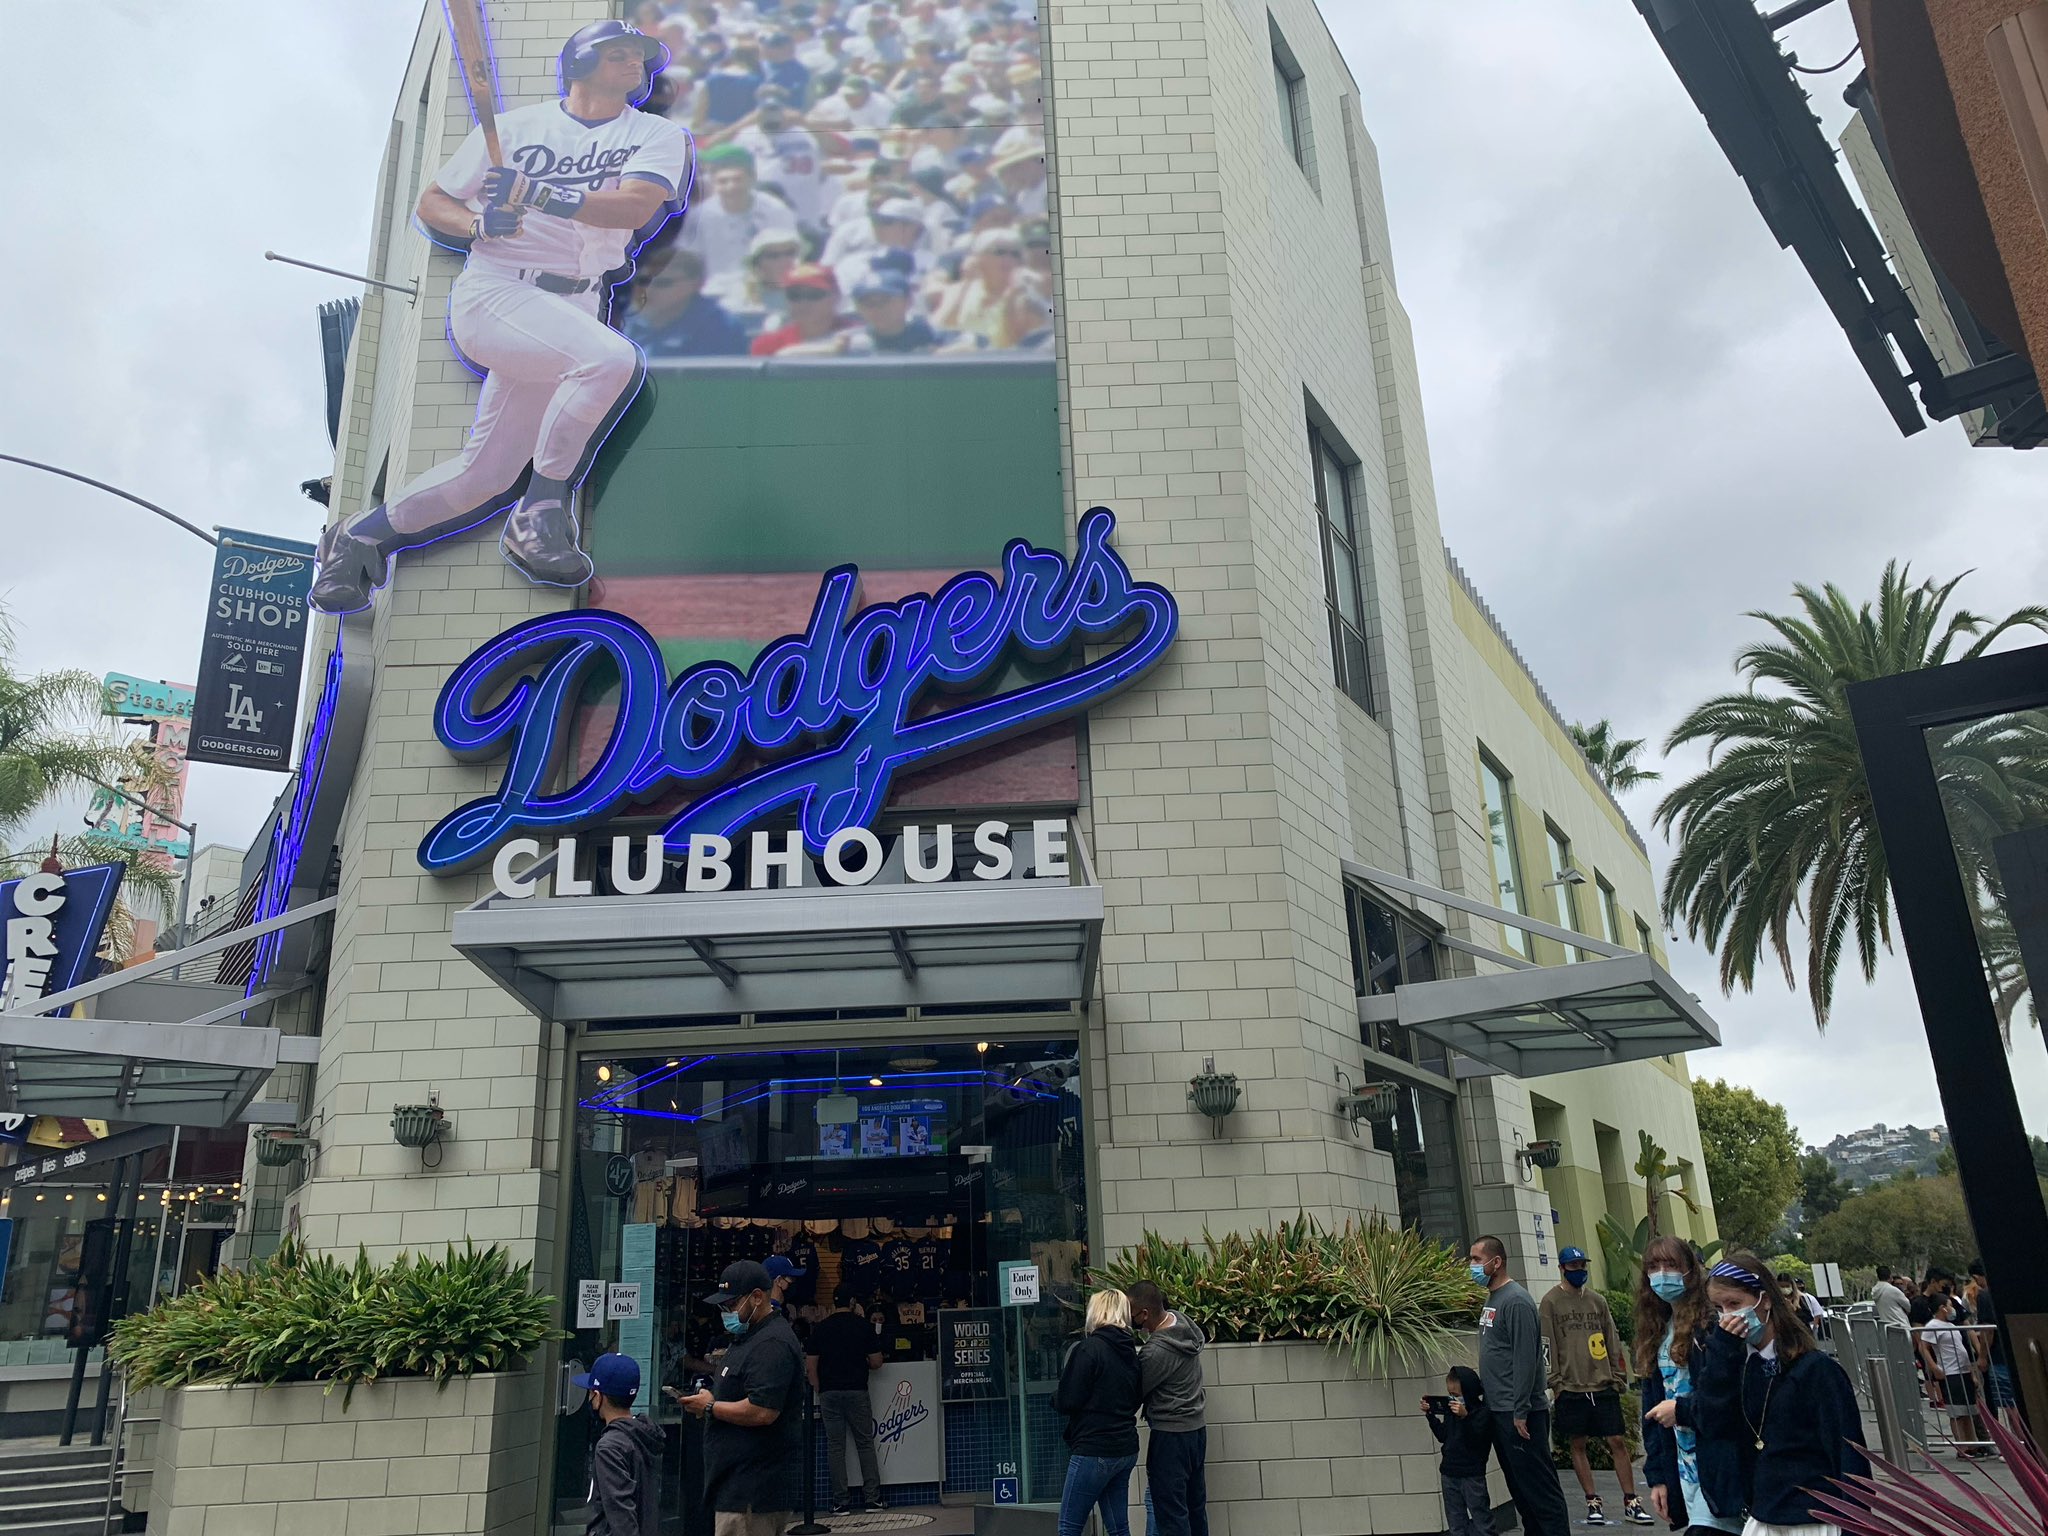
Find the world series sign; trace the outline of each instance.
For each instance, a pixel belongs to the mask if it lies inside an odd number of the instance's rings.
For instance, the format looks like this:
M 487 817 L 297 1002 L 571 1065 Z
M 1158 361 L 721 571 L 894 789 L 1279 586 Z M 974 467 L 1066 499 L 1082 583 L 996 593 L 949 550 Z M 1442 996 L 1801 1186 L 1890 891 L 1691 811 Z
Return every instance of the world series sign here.
M 1116 519 L 1100 506 L 1082 517 L 1074 556 L 1015 540 L 1004 553 L 1001 576 L 965 571 L 937 591 L 854 609 L 860 572 L 846 565 L 826 573 L 805 631 L 767 645 L 745 672 L 725 660 L 700 663 L 669 680 L 659 646 L 638 623 L 597 608 L 549 614 L 515 627 L 472 654 L 445 684 L 434 712 L 435 733 L 452 754 L 470 760 L 507 759 L 496 793 L 461 805 L 420 843 L 418 862 L 436 874 L 472 866 L 517 833 L 581 828 L 680 787 L 702 790 L 661 830 L 663 849 L 670 857 L 723 860 L 736 836 L 764 818 L 794 815 L 802 845 L 814 854 L 842 859 L 885 809 L 896 776 L 1078 714 L 1128 688 L 1158 663 L 1178 631 L 1178 608 L 1163 587 L 1137 580 L 1109 543 Z M 571 717 L 601 667 L 619 678 L 618 707 L 594 761 L 565 790 L 552 788 L 568 753 Z M 1083 643 L 1112 646 L 1103 654 L 1043 681 L 977 697 L 1010 661 L 1075 656 Z M 970 696 L 971 702 L 944 708 L 946 694 Z

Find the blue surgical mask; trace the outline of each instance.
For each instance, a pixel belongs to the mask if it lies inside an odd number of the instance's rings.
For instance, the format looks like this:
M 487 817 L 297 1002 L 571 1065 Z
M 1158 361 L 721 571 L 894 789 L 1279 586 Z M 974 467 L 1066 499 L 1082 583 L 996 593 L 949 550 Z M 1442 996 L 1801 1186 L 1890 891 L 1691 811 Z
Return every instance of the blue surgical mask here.
M 1561 1272 L 1566 1282 L 1575 1287 L 1582 1287 L 1588 1282 L 1589 1270 L 1581 1269 L 1566 1269 Z
M 1484 1285 L 1488 1284 L 1488 1275 L 1484 1264 L 1477 1262 L 1472 1262 L 1469 1266 L 1469 1272 L 1472 1280 L 1477 1284 Z
M 1667 1303 L 1675 1302 L 1685 1294 L 1686 1284 L 1684 1274 L 1672 1271 L 1653 1271 L 1648 1277 L 1649 1287 L 1656 1296 Z
M 747 1324 L 736 1311 L 726 1311 L 721 1313 L 721 1321 L 724 1328 L 729 1334 L 736 1336 L 743 1334 L 747 1331 Z
M 1729 1315 L 1744 1318 L 1746 1342 L 1754 1346 L 1764 1333 L 1766 1324 L 1754 1304 Z

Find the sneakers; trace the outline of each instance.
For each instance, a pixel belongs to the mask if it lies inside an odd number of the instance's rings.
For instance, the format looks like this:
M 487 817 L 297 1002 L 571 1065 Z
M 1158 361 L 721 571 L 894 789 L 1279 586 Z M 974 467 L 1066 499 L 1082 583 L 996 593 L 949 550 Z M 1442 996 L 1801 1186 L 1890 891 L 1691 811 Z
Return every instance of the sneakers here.
M 508 515 L 501 536 L 501 551 L 506 561 L 537 583 L 569 587 L 581 586 L 594 573 L 594 565 L 578 546 L 577 528 L 565 495 L 546 494 L 522 500 Z
M 1584 1523 L 1589 1526 L 1603 1527 L 1615 1523 L 1606 1516 L 1601 1498 L 1596 1497 L 1587 1499 L 1587 1511 Z
M 1625 1502 L 1624 1517 L 1627 1522 L 1639 1525 L 1650 1525 L 1654 1523 L 1654 1517 L 1637 1496 L 1629 1496 Z
M 331 524 L 321 535 L 316 556 L 319 565 L 307 599 L 313 608 L 329 614 L 347 614 L 369 606 L 373 591 L 383 584 L 388 574 L 388 555 L 375 539 L 360 536 L 352 531 L 354 520 Z

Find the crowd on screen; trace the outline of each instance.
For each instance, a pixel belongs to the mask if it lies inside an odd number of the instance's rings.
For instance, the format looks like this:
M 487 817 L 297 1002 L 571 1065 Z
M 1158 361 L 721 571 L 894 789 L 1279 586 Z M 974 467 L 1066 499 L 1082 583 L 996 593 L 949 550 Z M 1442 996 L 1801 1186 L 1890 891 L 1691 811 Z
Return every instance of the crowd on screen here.
M 627 19 L 666 44 L 671 56 L 644 106 L 691 129 L 699 157 L 688 209 L 642 249 L 620 326 L 652 357 L 931 355 L 1052 351 L 1051 264 L 1036 0 L 636 0 Z

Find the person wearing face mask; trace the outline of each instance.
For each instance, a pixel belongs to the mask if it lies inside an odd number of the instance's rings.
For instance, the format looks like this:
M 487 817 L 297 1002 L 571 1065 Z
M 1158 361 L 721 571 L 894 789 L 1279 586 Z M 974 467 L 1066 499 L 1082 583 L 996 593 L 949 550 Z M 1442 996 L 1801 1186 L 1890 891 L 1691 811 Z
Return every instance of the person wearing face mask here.
M 1780 1293 L 1775 1274 L 1755 1255 L 1737 1252 L 1711 1267 L 1706 1288 L 1720 1332 L 1743 1347 L 1739 1370 L 1694 1383 L 1702 1436 L 1734 1438 L 1742 1464 L 1748 1517 L 1743 1536 L 1841 1536 L 1814 1495 L 1816 1489 L 1847 1498 L 1836 1479 L 1869 1473 L 1855 1391 L 1841 1367 L 1819 1348 L 1805 1324 Z
M 633 1414 L 632 1405 L 642 1380 L 638 1363 L 630 1357 L 609 1352 L 599 1357 L 587 1372 L 573 1375 L 571 1384 L 586 1392 L 589 1405 L 602 1426 L 592 1451 L 590 1501 L 593 1507 L 585 1536 L 659 1536 L 660 1519 L 657 1501 L 659 1460 L 663 1447 L 662 1431 L 645 1418 Z
M 1569 1516 L 1550 1453 L 1550 1407 L 1544 1380 L 1542 1329 L 1535 1301 L 1509 1274 L 1505 1248 L 1497 1237 L 1484 1236 L 1472 1242 L 1468 1256 L 1472 1280 L 1489 1291 L 1480 1315 L 1479 1373 L 1492 1416 L 1496 1452 L 1527 1536 L 1569 1536 Z
M 787 1318 L 771 1302 L 773 1279 L 759 1262 L 748 1260 L 729 1264 L 721 1276 L 719 1288 L 703 1299 L 717 1309 L 730 1343 L 711 1388 L 677 1399 L 686 1412 L 707 1419 L 704 1452 L 704 1498 L 714 1512 L 714 1536 L 779 1536 L 795 1521 L 802 1504 L 800 1470 L 807 1452 L 804 1417 L 805 1365 L 803 1350 Z
M 1624 1434 L 1620 1397 L 1627 1384 L 1627 1374 L 1612 1313 L 1605 1296 L 1588 1286 L 1589 1258 L 1583 1249 L 1569 1245 L 1558 1254 L 1562 1279 L 1541 1301 L 1540 1318 L 1548 1362 L 1548 1382 L 1558 1430 L 1567 1437 L 1573 1467 L 1587 1504 L 1586 1525 L 1613 1525 L 1596 1490 L 1587 1450 L 1589 1438 L 1596 1435 L 1605 1439 L 1624 1500 L 1623 1520 L 1644 1526 L 1654 1522 L 1635 1491 L 1629 1447 Z
M 1663 1235 L 1648 1245 L 1635 1296 L 1635 1367 L 1642 1382 L 1644 1478 L 1653 1508 L 1675 1529 L 1699 1536 L 1743 1531 L 1746 1496 L 1738 1439 L 1731 1435 L 1702 1435 L 1696 1413 L 1702 1384 L 1710 1393 L 1719 1381 L 1722 1399 L 1733 1398 L 1744 1347 L 1716 1327 L 1706 1293 L 1706 1276 L 1693 1249 L 1681 1239 Z

